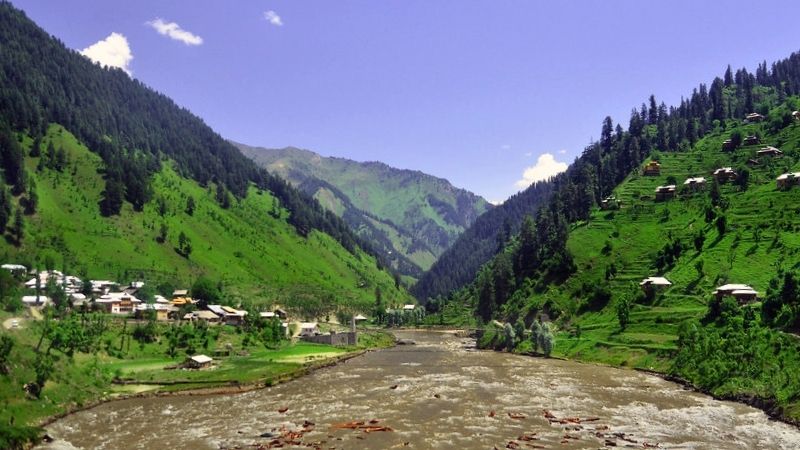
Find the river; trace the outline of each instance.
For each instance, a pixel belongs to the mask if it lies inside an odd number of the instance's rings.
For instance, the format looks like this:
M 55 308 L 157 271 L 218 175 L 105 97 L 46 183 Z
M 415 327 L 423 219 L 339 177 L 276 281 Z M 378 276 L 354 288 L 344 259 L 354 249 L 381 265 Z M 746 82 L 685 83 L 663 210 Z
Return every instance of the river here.
M 800 449 L 800 430 L 770 419 L 761 411 L 738 403 L 718 401 L 648 374 L 594 365 L 471 350 L 469 341 L 445 333 L 399 332 L 397 337 L 414 339 L 418 344 L 373 352 L 288 383 L 261 390 L 226 396 L 184 396 L 129 399 L 107 403 L 66 417 L 47 427 L 55 441 L 41 447 L 52 449 L 203 449 L 252 448 L 258 444 L 295 442 L 303 446 L 287 444 L 284 448 L 365 449 L 413 448 L 436 449 L 546 448 L 577 449 L 615 447 L 702 449 Z M 259 437 L 267 431 L 277 437 Z M 384 425 L 393 431 L 379 431 Z

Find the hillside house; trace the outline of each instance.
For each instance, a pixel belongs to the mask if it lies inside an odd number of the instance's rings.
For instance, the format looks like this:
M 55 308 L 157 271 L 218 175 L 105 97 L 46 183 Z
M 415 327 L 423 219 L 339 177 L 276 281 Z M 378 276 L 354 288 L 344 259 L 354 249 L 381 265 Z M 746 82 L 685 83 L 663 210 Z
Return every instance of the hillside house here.
M 722 150 L 725 151 L 730 151 L 734 150 L 736 146 L 734 144 L 732 139 L 728 139 L 722 142 Z
M 95 301 L 95 303 L 109 313 L 114 314 L 128 314 L 133 313 L 136 306 L 142 303 L 141 300 L 131 295 L 120 292 L 111 292 L 98 297 Z
M 655 161 L 651 161 L 645 165 L 643 169 L 643 176 L 656 176 L 660 175 L 660 170 L 661 166 L 659 162 Z
M 170 305 L 166 305 L 157 303 L 149 304 L 146 303 L 142 304 L 136 305 L 135 310 L 135 315 L 137 319 L 147 319 L 147 311 L 154 311 L 156 321 L 165 321 L 169 320 L 170 313 L 178 311 L 176 310 L 178 309 Z
M 368 318 L 360 314 L 359 314 L 355 316 L 354 315 L 353 321 L 357 323 L 361 322 L 369 320 L 368 319 Z
M 779 189 L 786 189 L 792 186 L 800 184 L 800 172 L 793 173 L 785 173 L 781 175 L 776 178 L 776 187 Z
M 405 304 L 402 309 L 405 311 L 414 311 L 416 307 L 416 305 L 412 304 Z
M 757 156 L 764 156 L 779 157 L 783 155 L 782 151 L 775 147 L 769 146 L 767 146 L 757 151 Z
M 745 137 L 743 141 L 743 144 L 747 146 L 752 145 L 756 145 L 761 143 L 759 138 L 755 135 L 750 135 L 746 137 Z
M 749 122 L 760 122 L 764 120 L 764 116 L 758 113 L 752 112 L 754 113 L 747 114 L 745 119 Z
M 752 302 L 757 300 L 758 294 L 751 286 L 743 284 L 727 284 L 717 288 L 712 294 L 718 299 L 721 299 L 726 296 L 732 296 L 741 304 Z
M 655 201 L 664 201 L 673 198 L 675 195 L 676 189 L 676 185 L 667 185 L 663 186 L 658 186 L 655 190 Z
M 800 111 L 793 111 L 792 113 L 792 117 L 796 120 L 800 120 Z
M 221 321 L 228 325 L 237 326 L 242 324 L 247 313 L 246 311 L 238 310 L 229 306 L 213 305 L 208 305 L 207 307 L 209 311 L 221 318 Z
M 725 183 L 730 180 L 735 180 L 737 176 L 736 172 L 730 167 L 723 167 L 715 170 L 712 174 L 715 179 L 720 183 Z
M 298 325 L 298 335 L 302 337 L 303 336 L 313 336 L 321 334 L 319 327 L 317 322 L 300 322 Z
M 693 177 L 685 180 L 683 184 L 685 188 L 691 192 L 696 192 L 701 190 L 705 188 L 706 184 L 706 179 L 703 177 Z
M 202 355 L 197 355 L 187 358 L 184 364 L 186 368 L 193 369 L 202 369 L 211 367 L 212 362 L 214 358 L 200 354 Z
M 643 279 L 639 284 L 643 291 L 648 292 L 653 292 L 659 290 L 666 289 L 673 284 L 664 277 L 648 277 Z
M 0 268 L 4 269 L 8 271 L 13 275 L 25 275 L 28 271 L 27 267 L 23 265 L 17 264 L 10 264 L 1 264 Z
M 603 210 L 610 210 L 619 209 L 620 204 L 616 197 L 610 196 L 602 200 L 599 207 Z
M 48 297 L 42 295 L 36 296 L 38 295 L 25 295 L 27 296 L 22 296 L 21 300 L 24 305 L 28 307 L 41 307 L 47 305 L 50 301 Z

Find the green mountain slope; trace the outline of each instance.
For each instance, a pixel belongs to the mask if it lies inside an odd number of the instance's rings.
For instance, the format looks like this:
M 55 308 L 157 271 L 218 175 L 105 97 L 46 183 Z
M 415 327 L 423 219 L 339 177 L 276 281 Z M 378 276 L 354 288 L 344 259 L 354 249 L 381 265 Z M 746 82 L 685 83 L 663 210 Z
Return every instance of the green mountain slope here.
M 550 351 L 550 332 L 540 332 L 539 319 L 550 324 L 556 337 L 553 353 L 580 359 L 651 369 L 682 377 L 700 388 L 720 397 L 747 401 L 764 408 L 775 417 L 800 419 L 800 287 L 799 189 L 795 178 L 787 189 L 777 185 L 776 176 L 800 170 L 800 112 L 800 53 L 767 68 L 763 63 L 754 76 L 743 69 L 714 80 L 709 90 L 703 85 L 677 108 L 660 107 L 651 96 L 650 106 L 633 111 L 627 132 L 605 119 L 600 142 L 590 145 L 566 173 L 555 178 L 553 197 L 490 262 L 483 266 L 472 285 L 431 306 L 452 313 L 453 305 L 465 305 L 485 322 L 495 318 L 515 325 L 499 330 L 491 326 L 481 343 L 487 347 L 514 348 L 518 351 Z M 739 302 L 732 297 L 716 297 L 714 289 L 728 283 L 749 285 L 758 292 L 758 300 Z M 645 292 L 638 283 L 650 276 L 665 276 L 672 284 L 668 288 Z M 738 174 L 733 180 L 715 182 L 714 172 L 728 166 Z M 678 185 L 675 198 L 657 199 L 657 186 Z M 709 182 L 699 191 L 683 185 L 689 177 L 705 177 Z M 652 160 L 660 162 L 660 174 L 645 176 L 643 166 Z M 604 210 L 597 206 L 611 194 L 620 207 Z M 781 149 L 781 155 L 758 154 L 769 145 Z M 522 331 L 529 327 L 538 340 L 531 342 Z M 759 136 L 761 143 L 747 143 L 745 136 Z M 763 115 L 746 120 L 753 110 Z
M 482 198 L 464 190 L 453 187 L 448 181 L 415 171 L 396 169 L 379 162 L 357 162 L 342 158 L 324 157 L 313 152 L 290 147 L 278 150 L 253 147 L 242 144 L 234 144 L 244 153 L 272 172 L 279 174 L 307 193 L 318 199 L 324 206 L 344 219 L 376 248 L 384 252 L 401 272 L 412 277 L 418 277 L 422 270 L 427 270 L 431 265 L 479 215 L 490 209 L 490 205 Z
M 49 266 L 93 278 L 112 278 L 123 282 L 138 278 L 185 287 L 201 274 L 222 281 L 233 300 L 298 302 L 305 298 L 367 304 L 378 287 L 399 299 L 407 296 L 362 240 L 353 234 L 341 219 L 323 209 L 318 202 L 249 160 L 194 115 L 118 70 L 103 69 L 48 35 L 8 2 L 0 2 L 0 166 L 3 170 L 3 193 L 0 197 L 0 232 L 7 233 L 0 250 L 6 257 L 42 269 Z M 195 203 L 192 214 L 186 213 L 189 196 Z
M 176 286 L 187 286 L 201 274 L 222 281 L 232 301 L 292 303 L 309 295 L 361 304 L 363 308 L 372 300 L 376 286 L 399 302 L 408 297 L 396 288 L 391 274 L 377 269 L 376 259 L 359 250 L 351 254 L 326 234 L 313 230 L 307 238 L 300 235 L 287 223 L 288 211 L 281 209 L 275 215 L 273 208 L 275 197 L 269 192 L 252 187 L 246 196 L 225 209 L 217 205 L 213 186 L 203 187 L 178 175 L 168 161 L 152 180 L 153 198 L 139 213 L 126 203 L 118 216 L 104 217 L 99 214 L 97 205 L 104 182 L 98 171 L 104 166 L 99 157 L 91 152 L 62 127 L 53 125 L 49 128 L 41 143 L 65 150 L 68 163 L 62 172 L 47 168 L 37 170 L 39 158 L 27 157 L 25 162 L 30 177 L 35 180 L 39 201 L 38 212 L 26 218 L 25 236 L 20 246 L 2 243 L 5 260 L 20 261 L 32 267 L 47 264 L 96 279 L 111 278 L 121 280 L 144 279 L 156 284 L 166 282 Z M 192 249 L 188 258 L 179 253 L 179 238 L 182 233 L 190 241 Z M 187 203 L 190 196 L 195 205 L 191 215 L 187 213 Z M 28 136 L 22 141 L 26 151 L 33 142 Z M 162 226 L 166 226 L 166 238 L 162 243 Z

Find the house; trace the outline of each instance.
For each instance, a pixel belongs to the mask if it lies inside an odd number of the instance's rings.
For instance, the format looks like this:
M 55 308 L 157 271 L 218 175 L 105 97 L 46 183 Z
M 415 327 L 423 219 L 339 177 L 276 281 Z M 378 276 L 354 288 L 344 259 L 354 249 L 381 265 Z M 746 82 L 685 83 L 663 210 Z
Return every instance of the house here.
M 76 292 L 72 292 L 74 293 L 69 293 L 68 295 L 71 301 L 73 307 L 76 307 L 81 306 L 88 303 L 88 300 L 85 294 L 80 293 Z
M 49 298 L 45 296 L 29 295 L 25 296 L 22 296 L 22 302 L 25 306 L 30 307 L 37 307 L 44 306 L 50 302 Z
M 648 176 L 656 176 L 660 175 L 660 170 L 661 164 L 656 161 L 649 161 L 645 166 L 643 170 L 643 175 Z
M 28 270 L 26 266 L 18 264 L 1 264 L 0 268 L 7 270 L 13 275 L 24 275 Z
M 683 184 L 689 191 L 694 192 L 701 190 L 706 186 L 706 179 L 703 177 L 692 177 L 685 180 Z
M 723 167 L 715 170 L 712 175 L 720 183 L 724 183 L 730 180 L 735 180 L 737 176 L 736 172 L 730 167 Z
M 663 186 L 658 186 L 655 190 L 655 201 L 662 201 L 667 200 L 675 196 L 676 189 L 676 185 L 667 185 Z
M 760 144 L 760 140 L 758 136 L 754 135 L 750 135 L 746 137 L 745 137 L 743 141 L 743 144 L 748 146 L 751 145 L 755 145 Z
M 141 304 L 141 300 L 131 295 L 120 292 L 110 292 L 99 297 L 95 300 L 95 304 L 106 310 L 106 312 L 113 314 L 126 314 L 133 313 L 136 305 Z
M 259 315 L 261 318 L 266 319 L 272 319 L 277 317 L 275 313 L 273 312 L 260 312 Z
M 639 284 L 643 291 L 654 291 L 658 289 L 665 289 L 673 284 L 664 277 L 649 277 L 642 280 Z
M 207 307 L 209 312 L 211 312 L 220 318 L 226 324 L 235 326 L 243 324 L 244 316 L 248 313 L 245 311 L 240 311 L 228 306 L 214 305 L 208 305 Z
M 749 122 L 760 122 L 764 120 L 764 116 L 758 113 L 753 112 L 755 113 L 746 114 L 746 120 Z
M 170 305 L 155 303 L 151 304 L 143 303 L 145 304 L 140 304 L 135 307 L 135 315 L 137 319 L 142 319 L 147 318 L 146 312 L 151 311 L 155 311 L 155 319 L 158 321 L 168 321 L 170 313 L 177 311 L 177 308 Z
M 278 317 L 283 320 L 285 320 L 288 316 L 287 312 L 284 309 L 280 308 L 276 308 L 275 307 L 274 312 L 276 315 Z
M 188 290 L 182 289 L 184 290 L 177 290 L 173 291 L 172 296 L 173 299 L 179 298 L 183 298 L 188 296 Z
M 776 148 L 771 146 L 767 146 L 757 151 L 757 156 L 768 156 L 779 157 L 783 155 L 782 151 Z
M 720 299 L 726 296 L 733 296 L 740 304 L 747 303 L 757 300 L 758 294 L 753 288 L 748 285 L 742 284 L 727 284 L 717 288 L 713 293 L 716 298 Z
M 417 305 L 411 304 L 405 304 L 402 309 L 405 311 L 411 311 L 415 310 L 416 306 Z
M 360 322 L 368 320 L 367 317 L 364 316 L 360 314 L 358 315 L 357 315 L 352 319 L 356 322 Z
M 800 172 L 793 173 L 785 173 L 781 175 L 776 178 L 776 187 L 779 189 L 785 189 L 795 185 L 800 184 Z
M 800 111 L 793 111 L 792 113 L 792 117 L 797 120 L 800 120 Z
M 210 356 L 202 355 L 197 355 L 187 358 L 186 362 L 184 363 L 185 367 L 192 369 L 202 369 L 210 367 L 213 360 Z
M 298 328 L 299 332 L 299 336 L 312 336 L 320 334 L 320 330 L 318 326 L 317 322 L 300 322 Z
M 735 146 L 732 139 L 728 139 L 724 141 L 723 140 L 722 149 L 724 151 L 731 151 L 735 149 Z
M 620 205 L 617 199 L 613 196 L 609 196 L 602 200 L 600 204 L 600 208 L 603 210 L 607 210 L 618 209 Z

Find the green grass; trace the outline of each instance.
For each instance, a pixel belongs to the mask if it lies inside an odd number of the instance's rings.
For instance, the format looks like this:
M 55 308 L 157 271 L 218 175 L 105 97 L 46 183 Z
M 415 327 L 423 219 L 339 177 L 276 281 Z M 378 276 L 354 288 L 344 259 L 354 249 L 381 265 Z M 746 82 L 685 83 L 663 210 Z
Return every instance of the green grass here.
M 308 238 L 300 237 L 286 221 L 289 213 L 283 209 L 277 218 L 270 215 L 274 199 L 270 193 L 251 188 L 249 195 L 226 210 L 219 207 L 214 200 L 214 186 L 203 187 L 177 174 L 167 160 L 152 182 L 153 198 L 141 212 L 134 212 L 127 202 L 119 216 L 108 218 L 100 216 L 97 204 L 104 184 L 98 171 L 102 166 L 100 159 L 60 126 L 52 125 L 43 142 L 45 149 L 49 142 L 68 151 L 70 164 L 62 174 L 51 170 L 36 171 L 38 158 L 26 158 L 27 170 L 36 181 L 39 200 L 38 214 L 27 218 L 25 240 L 20 248 L 4 242 L 0 244 L 4 259 L 42 268 L 48 260 L 71 273 L 96 279 L 111 279 L 123 282 L 139 279 L 154 283 L 167 281 L 177 287 L 187 287 L 202 274 L 222 282 L 231 299 L 259 303 L 282 303 L 304 292 L 324 293 L 342 303 L 366 306 L 372 299 L 376 285 L 393 300 L 404 302 L 410 298 L 404 290 L 395 288 L 392 276 L 386 271 L 378 270 L 374 258 L 362 252 L 351 254 L 324 233 L 312 232 Z M 188 259 L 174 251 L 181 231 L 191 240 L 193 251 Z M 194 197 L 196 206 L 193 216 L 184 212 L 188 196 Z M 162 223 L 168 227 L 167 241 L 162 243 L 156 241 Z M 29 147 L 32 141 L 25 136 L 24 145 Z M 159 211 L 159 204 L 165 205 L 166 211 Z

